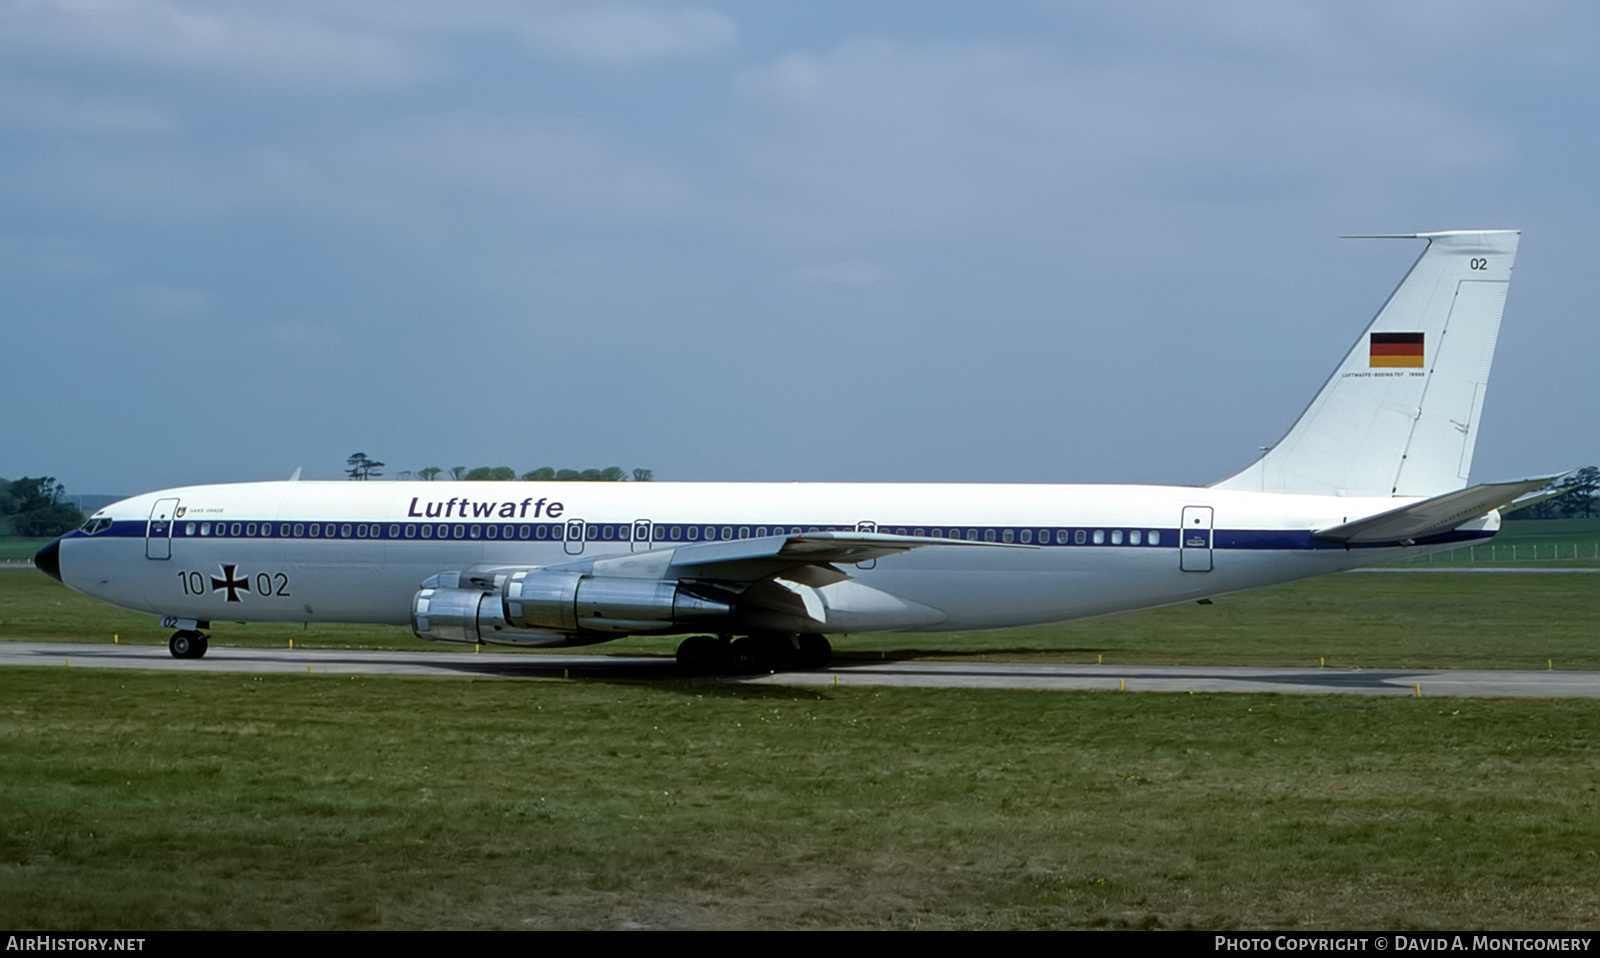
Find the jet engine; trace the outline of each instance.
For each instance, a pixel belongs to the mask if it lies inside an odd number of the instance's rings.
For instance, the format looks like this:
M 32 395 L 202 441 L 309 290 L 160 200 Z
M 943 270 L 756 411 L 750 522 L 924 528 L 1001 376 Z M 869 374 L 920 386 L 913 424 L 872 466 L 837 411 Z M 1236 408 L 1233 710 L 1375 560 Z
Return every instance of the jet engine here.
M 538 646 L 588 644 L 635 633 L 664 633 L 713 628 L 733 615 L 734 595 L 711 585 L 671 580 L 600 576 L 535 568 L 502 571 L 489 575 L 442 574 L 428 579 L 414 597 L 412 621 L 415 634 L 422 639 L 473 644 L 484 643 Z

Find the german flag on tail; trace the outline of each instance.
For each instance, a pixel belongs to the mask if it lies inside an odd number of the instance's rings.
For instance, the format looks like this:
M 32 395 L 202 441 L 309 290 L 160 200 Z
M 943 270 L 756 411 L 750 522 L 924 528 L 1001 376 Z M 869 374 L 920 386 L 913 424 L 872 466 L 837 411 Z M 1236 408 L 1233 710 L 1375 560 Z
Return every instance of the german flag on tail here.
M 1375 332 L 1370 334 L 1369 367 L 1424 367 L 1424 334 L 1420 332 Z

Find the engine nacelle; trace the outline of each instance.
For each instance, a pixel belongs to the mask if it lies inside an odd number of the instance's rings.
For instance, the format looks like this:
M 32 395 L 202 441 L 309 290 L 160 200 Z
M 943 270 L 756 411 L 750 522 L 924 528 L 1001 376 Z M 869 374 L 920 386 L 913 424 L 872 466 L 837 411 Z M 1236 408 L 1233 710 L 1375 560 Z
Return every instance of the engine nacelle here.
M 679 581 L 583 575 L 578 573 L 535 569 L 513 572 L 503 584 L 504 618 L 513 626 L 526 628 L 615 633 L 670 632 L 680 627 L 688 629 L 708 627 L 708 622 L 732 615 L 732 597 L 705 586 L 697 587 Z
M 601 641 L 633 633 L 669 632 L 707 627 L 733 614 L 733 597 L 711 587 L 668 580 L 594 576 L 571 572 L 528 569 L 486 576 L 464 577 L 454 572 L 431 577 L 414 596 L 412 621 L 415 634 L 425 640 L 472 644 L 487 643 L 532 646 L 575 645 Z
M 436 582 L 443 577 L 434 577 L 414 596 L 412 621 L 414 633 L 424 640 L 471 644 L 499 644 L 529 646 L 554 646 L 580 644 L 563 632 L 546 630 L 522 630 L 511 627 L 504 621 L 502 600 L 499 590 L 486 592 L 480 588 L 463 588 Z

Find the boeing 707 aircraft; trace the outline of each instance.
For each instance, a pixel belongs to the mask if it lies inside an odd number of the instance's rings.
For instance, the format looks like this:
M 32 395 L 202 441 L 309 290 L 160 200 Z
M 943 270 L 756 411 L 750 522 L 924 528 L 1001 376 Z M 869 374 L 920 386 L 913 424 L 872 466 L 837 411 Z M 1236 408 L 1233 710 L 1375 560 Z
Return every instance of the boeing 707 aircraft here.
M 1554 477 L 1467 486 L 1484 395 L 1520 233 L 1494 229 L 1411 234 L 1426 245 L 1419 259 L 1284 438 L 1242 472 L 1209 486 L 836 483 L 267 482 L 183 487 L 136 496 L 107 507 L 36 554 L 37 567 L 87 596 L 164 618 L 177 658 L 204 656 L 212 621 L 339 622 L 409 625 L 419 638 L 443 642 L 562 646 L 596 643 L 627 635 L 700 633 L 677 645 L 678 660 L 690 668 L 819 667 L 831 658 L 830 634 L 991 629 L 1062 621 L 1190 601 L 1426 553 L 1493 536 L 1503 508 Z

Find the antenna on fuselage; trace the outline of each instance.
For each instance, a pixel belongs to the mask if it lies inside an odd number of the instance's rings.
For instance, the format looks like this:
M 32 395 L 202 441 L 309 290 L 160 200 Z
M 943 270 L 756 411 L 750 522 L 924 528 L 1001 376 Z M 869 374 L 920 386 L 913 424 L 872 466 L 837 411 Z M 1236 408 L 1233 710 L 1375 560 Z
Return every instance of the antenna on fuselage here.
M 303 466 L 296 468 L 287 481 L 299 481 L 303 470 Z

